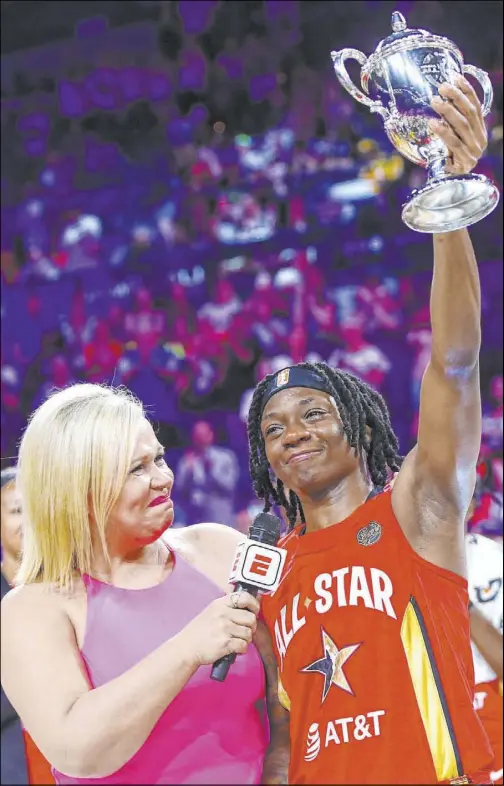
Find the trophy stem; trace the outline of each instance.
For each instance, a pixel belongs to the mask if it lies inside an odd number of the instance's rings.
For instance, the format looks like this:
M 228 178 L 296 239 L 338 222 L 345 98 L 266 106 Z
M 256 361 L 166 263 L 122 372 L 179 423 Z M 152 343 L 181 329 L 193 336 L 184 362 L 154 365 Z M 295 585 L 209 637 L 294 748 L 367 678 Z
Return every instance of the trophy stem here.
M 446 176 L 447 172 L 446 173 L 447 156 L 437 156 L 427 161 L 427 181 L 430 182 L 430 181 L 441 177 Z

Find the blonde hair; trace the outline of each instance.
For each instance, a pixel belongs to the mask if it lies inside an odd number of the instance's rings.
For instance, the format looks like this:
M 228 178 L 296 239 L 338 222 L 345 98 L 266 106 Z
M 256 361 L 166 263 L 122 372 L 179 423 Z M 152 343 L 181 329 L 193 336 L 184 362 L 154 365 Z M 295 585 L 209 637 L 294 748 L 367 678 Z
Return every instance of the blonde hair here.
M 104 553 L 108 559 L 105 535 L 108 517 L 122 490 L 133 455 L 139 426 L 145 414 L 141 404 L 126 388 L 112 388 L 95 384 L 77 384 L 54 393 L 32 414 L 20 445 L 18 468 L 18 484 L 22 497 L 25 522 L 22 559 L 15 583 L 47 582 L 71 590 L 75 573 L 90 573 L 92 550 L 90 518 L 92 512 Z

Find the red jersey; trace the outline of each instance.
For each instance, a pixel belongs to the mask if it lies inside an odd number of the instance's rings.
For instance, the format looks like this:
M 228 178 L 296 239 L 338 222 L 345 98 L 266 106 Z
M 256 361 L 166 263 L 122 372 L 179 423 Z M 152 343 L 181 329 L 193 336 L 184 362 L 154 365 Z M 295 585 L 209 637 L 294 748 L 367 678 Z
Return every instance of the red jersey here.
M 299 526 L 280 543 L 289 553 L 283 579 L 275 593 L 262 599 L 262 611 L 271 634 L 279 666 L 280 700 L 290 711 L 291 754 L 289 784 L 431 784 L 441 782 L 466 783 L 487 781 L 493 758 L 488 740 L 473 707 L 474 677 L 469 630 L 467 581 L 426 561 L 411 548 L 393 514 L 390 489 L 365 502 L 343 522 L 326 529 L 301 535 Z
M 494 762 L 490 775 L 491 783 L 496 784 L 504 784 L 503 753 L 503 698 L 502 681 L 497 679 L 490 682 L 477 684 L 476 688 L 474 706 L 486 732 L 494 754 Z
M 27 764 L 28 780 L 30 786 L 49 786 L 56 783 L 52 771 L 51 766 L 40 751 L 33 741 L 31 737 L 25 729 L 23 729 L 23 734 L 25 746 Z

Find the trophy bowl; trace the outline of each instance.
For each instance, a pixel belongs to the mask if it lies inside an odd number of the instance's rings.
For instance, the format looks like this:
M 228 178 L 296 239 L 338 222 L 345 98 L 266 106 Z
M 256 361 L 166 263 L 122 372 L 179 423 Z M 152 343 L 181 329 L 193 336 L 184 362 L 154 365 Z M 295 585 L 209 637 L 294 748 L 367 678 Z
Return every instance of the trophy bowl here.
M 403 156 L 427 170 L 427 180 L 423 187 L 414 191 L 402 207 L 402 221 L 415 231 L 431 234 L 450 231 L 472 225 L 487 216 L 498 205 L 499 195 L 497 187 L 486 176 L 475 174 L 450 174 L 445 171 L 449 153 L 445 143 L 429 129 L 429 120 L 440 118 L 431 106 L 432 99 L 439 95 L 438 89 L 443 82 L 453 83 L 457 75 L 472 75 L 480 84 L 483 91 L 482 114 L 487 115 L 492 107 L 493 89 L 487 73 L 476 67 L 464 64 L 462 53 L 450 40 L 421 29 L 409 29 L 402 14 L 395 11 L 392 15 L 392 34 L 379 43 L 374 53 L 367 57 L 361 52 L 350 48 L 331 52 L 335 73 L 342 86 L 358 101 L 383 118 L 385 131 L 392 144 Z M 352 81 L 346 69 L 346 60 L 356 60 L 361 66 L 361 91 Z

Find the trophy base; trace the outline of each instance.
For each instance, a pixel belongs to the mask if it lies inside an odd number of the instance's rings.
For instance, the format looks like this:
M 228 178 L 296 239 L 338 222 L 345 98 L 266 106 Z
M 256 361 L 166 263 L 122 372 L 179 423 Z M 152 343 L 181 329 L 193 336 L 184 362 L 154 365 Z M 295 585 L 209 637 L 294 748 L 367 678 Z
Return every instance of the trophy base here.
M 483 175 L 469 174 L 465 175 L 444 175 L 428 182 L 420 189 L 416 190 L 403 206 L 402 219 L 409 228 L 418 232 L 434 234 L 451 231 L 469 226 L 481 220 L 494 210 L 499 201 L 499 192 L 495 185 Z

